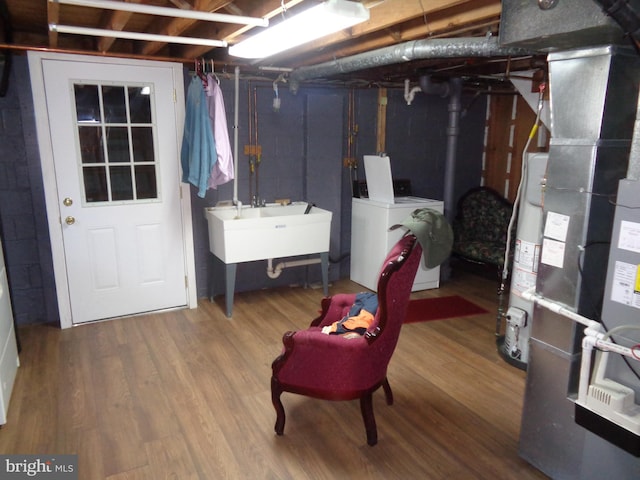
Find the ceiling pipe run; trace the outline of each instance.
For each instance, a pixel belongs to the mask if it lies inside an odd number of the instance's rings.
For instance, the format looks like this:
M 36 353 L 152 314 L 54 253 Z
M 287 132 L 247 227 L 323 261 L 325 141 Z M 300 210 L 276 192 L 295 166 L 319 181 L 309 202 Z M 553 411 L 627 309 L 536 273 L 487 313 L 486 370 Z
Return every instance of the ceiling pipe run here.
M 297 92 L 300 82 L 313 79 L 321 78 L 378 67 L 408 62 L 413 60 L 479 57 L 502 57 L 530 55 L 536 53 L 525 49 L 516 47 L 500 47 L 497 37 L 467 38 L 426 39 L 411 41 L 400 44 L 330 61 L 316 65 L 301 67 L 292 71 L 289 76 L 290 87 L 293 92 Z

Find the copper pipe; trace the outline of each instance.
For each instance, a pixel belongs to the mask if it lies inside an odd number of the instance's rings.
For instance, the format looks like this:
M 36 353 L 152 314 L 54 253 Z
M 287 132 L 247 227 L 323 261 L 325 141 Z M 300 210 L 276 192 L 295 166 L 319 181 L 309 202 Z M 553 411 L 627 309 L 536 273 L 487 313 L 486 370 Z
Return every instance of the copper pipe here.
M 121 58 L 139 60 L 145 60 L 173 62 L 191 65 L 195 62 L 193 58 L 170 57 L 147 55 L 122 52 L 100 52 L 88 50 L 83 50 L 59 48 L 40 47 L 14 44 L 0 43 L 0 50 L 33 51 L 49 53 L 55 53 L 93 56 L 109 58 Z M 243 66 L 246 70 L 246 65 L 235 62 L 225 62 L 225 67 Z
M 193 59 L 174 58 L 166 57 L 143 55 L 127 53 L 101 52 L 69 49 L 58 48 L 40 47 L 28 46 L 24 45 L 6 44 L 0 44 L 0 50 L 36 51 L 40 52 L 69 54 L 86 55 L 113 58 L 125 58 L 143 60 L 167 61 L 187 64 L 193 64 Z

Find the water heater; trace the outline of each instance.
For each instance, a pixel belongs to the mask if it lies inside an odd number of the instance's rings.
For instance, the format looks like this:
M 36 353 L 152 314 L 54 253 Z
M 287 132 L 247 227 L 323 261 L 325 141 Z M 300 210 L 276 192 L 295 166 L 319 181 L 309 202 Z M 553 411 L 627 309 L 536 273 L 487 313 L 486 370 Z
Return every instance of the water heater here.
M 522 298 L 522 293 L 531 288 L 535 288 L 541 247 L 542 229 L 543 183 L 548 157 L 548 153 L 527 154 L 524 164 L 520 205 L 518 211 L 518 216 L 516 238 L 509 296 L 509 304 L 506 314 L 506 329 L 503 343 L 500 347 L 500 353 L 506 361 L 522 369 L 526 369 L 529 352 L 529 341 L 533 308 L 533 302 Z

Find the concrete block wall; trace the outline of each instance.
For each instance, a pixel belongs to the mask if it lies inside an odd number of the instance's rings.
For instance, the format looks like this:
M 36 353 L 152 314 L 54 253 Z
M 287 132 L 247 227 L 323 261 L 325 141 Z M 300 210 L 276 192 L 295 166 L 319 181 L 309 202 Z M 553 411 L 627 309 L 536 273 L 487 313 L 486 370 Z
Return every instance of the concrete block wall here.
M 14 56 L 8 92 L 5 97 L 0 97 L 0 224 L 7 263 L 7 269 L 15 319 L 17 324 L 58 322 L 57 307 L 42 182 L 27 62 L 26 56 Z
M 346 108 L 349 91 L 347 87 L 304 87 L 295 95 L 284 87 L 280 89 L 281 109 L 273 111 L 273 90 L 271 82 L 242 81 L 239 111 L 239 198 L 246 204 L 249 199 L 247 157 L 241 154 L 248 143 L 248 95 L 255 87 L 259 122 L 259 143 L 263 149 L 263 163 L 260 168 L 260 195 L 268 201 L 280 198 L 311 201 L 334 212 L 330 256 L 338 261 L 330 266 L 330 280 L 349 277 L 351 198 L 350 171 L 342 165 L 346 147 Z M 17 324 L 59 322 L 53 268 L 27 60 L 26 56 L 15 56 L 8 94 L 0 100 L 0 219 Z M 440 199 L 446 151 L 446 100 L 418 95 L 410 108 L 405 104 L 401 89 L 390 91 L 387 125 L 387 147 L 395 177 L 411 178 L 416 196 Z M 219 265 L 212 264 L 208 250 L 208 234 L 203 208 L 232 198 L 233 186 L 229 183 L 207 192 L 206 198 L 191 197 L 196 261 L 197 293 L 200 298 L 223 292 L 223 276 Z M 456 191 L 479 184 L 482 159 L 485 101 L 462 102 L 473 105 L 461 121 L 461 134 Z M 377 88 L 355 89 L 355 114 L 358 130 L 353 153 L 358 162 L 358 177 L 364 179 L 362 155 L 375 153 L 376 133 Z M 312 268 L 287 269 L 277 280 L 267 279 L 264 262 L 251 262 L 238 267 L 236 292 L 319 281 L 320 273 Z M 233 125 L 233 79 L 221 78 L 230 132 Z

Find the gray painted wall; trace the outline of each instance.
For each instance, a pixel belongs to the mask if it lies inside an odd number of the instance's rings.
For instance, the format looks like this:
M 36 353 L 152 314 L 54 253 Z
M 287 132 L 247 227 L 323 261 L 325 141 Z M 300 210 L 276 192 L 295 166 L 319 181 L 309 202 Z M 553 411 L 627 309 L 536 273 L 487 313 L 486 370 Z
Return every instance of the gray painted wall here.
M 333 212 L 330 281 L 349 277 L 351 198 L 350 171 L 343 166 L 347 143 L 346 126 L 349 89 L 341 87 L 304 87 L 294 96 L 283 83 L 279 85 L 281 108 L 277 112 L 272 109 L 274 94 L 272 82 L 242 80 L 240 84 L 238 193 L 241 201 L 249 203 L 249 174 L 243 146 L 248 144 L 249 98 L 255 96 L 258 115 L 258 142 L 262 149 L 262 161 L 258 172 L 260 196 L 268 201 L 278 198 L 310 201 Z M 8 94 L 0 100 L 0 219 L 17 324 L 58 322 L 57 306 L 32 101 L 26 56 L 16 56 Z M 444 161 L 446 153 L 447 99 L 417 94 L 411 106 L 405 104 L 402 89 L 389 89 L 387 112 L 387 152 L 390 156 L 395 178 L 411 178 L 414 196 L 442 199 Z M 229 183 L 207 193 L 202 200 L 191 190 L 198 298 L 221 294 L 223 289 L 222 265 L 209 255 L 207 226 L 203 208 L 233 197 L 233 186 Z M 470 107 L 463 112 L 457 164 L 456 197 L 480 183 L 486 104 L 486 98 L 463 97 L 463 106 Z M 278 279 L 269 279 L 266 274 L 266 261 L 238 265 L 236 291 L 240 292 L 277 286 L 315 284 L 321 280 L 318 265 L 286 269 Z M 364 179 L 362 155 L 375 153 L 375 140 L 378 90 L 374 88 L 355 89 L 355 118 L 358 128 L 353 152 L 359 164 L 358 177 Z M 233 114 L 233 79 L 219 75 L 227 109 L 228 124 L 232 136 Z

